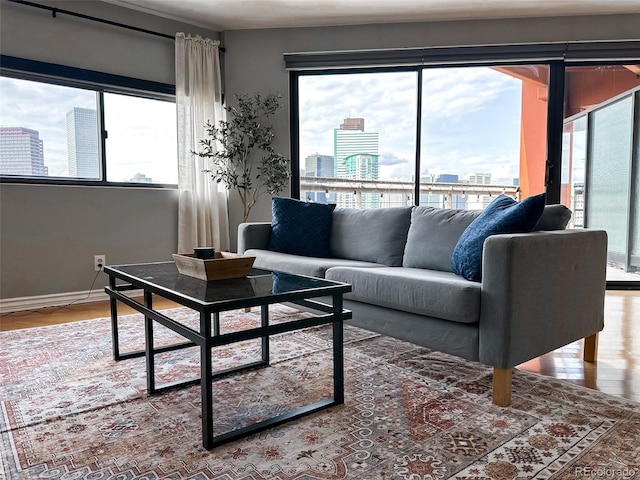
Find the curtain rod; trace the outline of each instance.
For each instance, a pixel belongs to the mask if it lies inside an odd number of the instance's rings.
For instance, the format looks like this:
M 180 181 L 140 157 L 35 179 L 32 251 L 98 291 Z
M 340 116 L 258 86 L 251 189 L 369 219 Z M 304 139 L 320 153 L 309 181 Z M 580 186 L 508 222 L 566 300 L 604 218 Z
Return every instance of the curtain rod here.
M 58 13 L 64 14 L 114 26 L 152 35 L 173 40 L 175 40 L 174 36 L 146 29 L 108 20 L 67 10 L 40 4 L 24 0 L 7 0 L 10 2 L 47 10 L 51 12 L 54 19 Z M 222 52 L 226 51 L 222 47 L 218 49 Z

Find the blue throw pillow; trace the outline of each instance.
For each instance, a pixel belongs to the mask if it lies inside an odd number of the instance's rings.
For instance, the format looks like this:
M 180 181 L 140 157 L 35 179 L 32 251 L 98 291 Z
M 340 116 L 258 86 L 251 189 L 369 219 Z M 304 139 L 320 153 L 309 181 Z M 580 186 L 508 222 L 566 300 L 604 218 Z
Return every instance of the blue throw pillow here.
M 317 257 L 330 257 L 330 241 L 334 204 L 328 204 L 304 202 L 295 199 L 275 197 L 272 200 L 272 223 L 269 249 L 278 252 Z
M 485 239 L 491 235 L 511 233 L 524 233 L 531 232 L 536 225 L 542 214 L 545 206 L 545 193 L 536 196 L 528 197 L 520 203 L 505 195 L 500 195 L 466 228 L 455 246 L 451 261 L 451 267 L 453 272 L 471 281 L 481 281 L 482 275 L 482 250 Z

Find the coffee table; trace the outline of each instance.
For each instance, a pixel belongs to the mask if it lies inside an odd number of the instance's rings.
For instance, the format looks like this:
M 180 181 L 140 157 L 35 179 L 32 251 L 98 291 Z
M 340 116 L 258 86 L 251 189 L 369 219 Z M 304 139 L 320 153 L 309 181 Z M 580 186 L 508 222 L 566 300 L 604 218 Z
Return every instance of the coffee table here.
M 109 275 L 109 285 L 104 288 L 110 298 L 113 352 L 114 360 L 146 356 L 147 393 L 155 394 L 170 388 L 200 384 L 202 404 L 202 443 L 206 450 L 257 431 L 273 427 L 282 423 L 344 402 L 343 321 L 351 318 L 351 312 L 343 308 L 343 294 L 351 291 L 351 285 L 317 278 L 289 274 L 282 272 L 253 269 L 246 277 L 223 280 L 207 281 L 179 274 L 174 262 L 106 266 L 103 270 Z M 215 436 L 213 430 L 213 380 L 225 375 L 252 368 L 269 366 L 269 336 L 332 323 L 333 343 L 333 396 L 260 422 Z M 155 381 L 154 358 L 156 354 L 196 346 L 200 349 L 200 377 L 157 387 Z M 212 348 L 256 338 L 262 339 L 261 359 L 245 365 L 222 371 L 213 371 Z M 125 304 L 145 315 L 145 350 L 121 353 L 118 326 L 118 301 Z M 220 312 L 260 306 L 261 314 L 261 326 L 222 334 L 220 330 Z M 199 312 L 199 330 L 194 329 L 152 308 L 154 294 Z M 285 302 L 296 304 L 313 313 L 313 317 L 269 324 L 269 305 Z M 186 341 L 166 346 L 155 347 L 153 343 L 154 321 L 184 337 Z M 135 290 L 143 290 L 143 304 L 132 298 L 130 293 Z M 331 297 L 331 302 L 323 303 L 318 297 Z

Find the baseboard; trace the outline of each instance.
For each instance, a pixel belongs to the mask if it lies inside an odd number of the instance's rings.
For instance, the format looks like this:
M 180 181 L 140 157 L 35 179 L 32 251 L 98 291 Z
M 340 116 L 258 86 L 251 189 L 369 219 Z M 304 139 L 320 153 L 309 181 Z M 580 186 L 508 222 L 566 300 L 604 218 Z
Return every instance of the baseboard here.
M 85 291 L 61 293 L 36 296 L 26 297 L 20 297 L 5 299 L 0 299 L 0 314 L 28 310 L 33 310 L 48 307 L 64 306 L 73 303 L 75 304 L 88 303 L 109 300 L 110 297 L 102 290 L 95 290 L 93 291 Z M 134 290 L 126 293 L 134 296 L 138 293 Z

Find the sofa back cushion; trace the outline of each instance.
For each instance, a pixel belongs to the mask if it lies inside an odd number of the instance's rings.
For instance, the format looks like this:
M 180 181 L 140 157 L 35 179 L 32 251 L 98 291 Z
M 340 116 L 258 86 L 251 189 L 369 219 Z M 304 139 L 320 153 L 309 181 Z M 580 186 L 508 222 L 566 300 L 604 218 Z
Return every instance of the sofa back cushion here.
M 378 263 L 389 266 L 402 266 L 404 249 L 411 220 L 412 207 L 393 207 L 391 208 L 367 209 L 338 208 L 334 209 L 330 241 L 330 250 L 334 257 Z
M 436 208 L 432 207 L 418 206 L 413 209 L 402 266 L 451 272 L 451 258 L 455 247 L 462 233 L 480 213 L 480 211 Z

